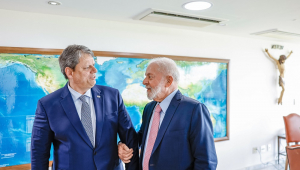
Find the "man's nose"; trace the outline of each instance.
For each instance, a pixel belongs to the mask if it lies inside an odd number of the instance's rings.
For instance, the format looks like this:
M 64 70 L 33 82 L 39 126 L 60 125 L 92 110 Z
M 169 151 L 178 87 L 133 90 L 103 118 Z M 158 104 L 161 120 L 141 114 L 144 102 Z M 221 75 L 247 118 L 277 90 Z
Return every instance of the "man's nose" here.
M 97 73 L 97 69 L 93 66 L 92 67 L 92 71 L 95 73 Z
M 147 80 L 146 79 L 148 78 L 144 78 L 143 83 L 143 85 L 146 85 Z

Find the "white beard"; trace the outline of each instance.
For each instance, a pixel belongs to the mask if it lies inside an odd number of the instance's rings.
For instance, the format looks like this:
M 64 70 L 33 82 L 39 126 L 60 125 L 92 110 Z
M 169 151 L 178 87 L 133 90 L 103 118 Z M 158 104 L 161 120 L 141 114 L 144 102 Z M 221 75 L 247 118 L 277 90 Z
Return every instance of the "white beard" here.
M 154 88 L 150 88 L 151 91 L 149 92 L 147 92 L 147 98 L 150 100 L 152 100 L 157 97 L 158 94 L 161 93 L 162 85 L 163 87 L 163 82 L 161 82 L 158 86 Z M 147 86 L 146 88 L 148 88 Z

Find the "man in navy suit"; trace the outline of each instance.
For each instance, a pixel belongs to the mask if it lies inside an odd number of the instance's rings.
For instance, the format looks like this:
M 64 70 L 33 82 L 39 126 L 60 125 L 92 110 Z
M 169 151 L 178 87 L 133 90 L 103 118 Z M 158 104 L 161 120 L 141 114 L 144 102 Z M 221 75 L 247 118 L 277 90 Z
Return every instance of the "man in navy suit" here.
M 51 143 L 54 147 L 53 160 L 53 170 L 112 170 L 118 168 L 119 162 L 117 147 L 117 133 L 124 143 L 133 149 L 133 156 L 130 163 L 126 164 L 126 169 L 130 169 L 134 170 L 138 169 L 138 138 L 129 116 L 124 106 L 124 103 L 118 90 L 108 87 L 95 85 L 96 71 L 93 52 L 85 46 L 79 45 L 72 45 L 67 47 L 59 57 L 59 62 L 61 70 L 68 82 L 64 87 L 44 97 L 38 101 L 35 120 L 33 125 L 31 145 L 31 170 L 48 170 Z
M 176 64 L 173 60 L 166 58 L 157 58 L 150 61 L 146 71 L 143 83 L 146 87 L 147 91 L 147 96 L 150 100 L 154 100 L 146 105 L 143 113 L 141 129 L 138 133 L 139 139 L 139 144 L 141 148 L 139 170 L 216 170 L 217 164 L 217 159 L 213 136 L 213 129 L 209 111 L 204 104 L 198 102 L 198 101 L 182 95 L 178 89 L 179 73 Z M 118 147 L 119 151 L 119 157 L 125 162 L 130 162 L 131 154 L 126 145 L 121 143 Z

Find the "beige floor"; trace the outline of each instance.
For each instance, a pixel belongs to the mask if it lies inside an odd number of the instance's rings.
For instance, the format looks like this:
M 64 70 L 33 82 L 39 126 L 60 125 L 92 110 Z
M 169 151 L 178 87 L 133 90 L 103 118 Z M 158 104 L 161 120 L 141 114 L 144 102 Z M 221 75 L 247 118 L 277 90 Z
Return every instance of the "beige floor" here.
M 281 163 L 283 164 L 274 164 L 269 166 L 265 168 L 259 169 L 260 170 L 284 170 L 285 168 L 285 164 Z

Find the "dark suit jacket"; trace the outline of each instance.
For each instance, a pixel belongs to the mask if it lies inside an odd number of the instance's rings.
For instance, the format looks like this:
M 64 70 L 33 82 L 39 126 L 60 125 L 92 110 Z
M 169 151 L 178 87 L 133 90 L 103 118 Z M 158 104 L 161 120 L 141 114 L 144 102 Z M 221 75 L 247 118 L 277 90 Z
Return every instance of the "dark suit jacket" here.
M 66 86 L 40 99 L 37 106 L 35 119 L 32 132 L 31 151 L 31 166 L 32 170 L 44 170 L 48 169 L 48 163 L 50 152 L 51 143 L 53 143 L 54 149 L 53 170 L 113 170 L 119 163 L 117 147 L 117 132 L 122 141 L 135 150 L 135 154 L 130 163 L 126 165 L 129 169 L 136 170 L 138 167 L 138 144 L 137 135 L 133 126 L 130 118 L 125 108 L 121 97 L 118 90 L 108 87 L 96 85 L 91 89 L 95 109 L 96 119 L 96 128 L 95 147 L 94 149 L 86 133 L 77 113 L 71 94 Z
M 178 91 L 171 101 L 159 130 L 152 152 L 149 162 L 149 170 L 215 170 L 217 166 L 217 159 L 213 136 L 213 129 L 209 112 L 206 106 L 193 99 L 184 96 Z M 141 146 L 140 163 L 139 169 L 142 170 L 143 153 L 145 149 L 144 147 L 149 124 L 153 110 L 157 102 L 153 101 L 146 105 L 143 114 L 143 122 L 139 132 L 139 142 Z

